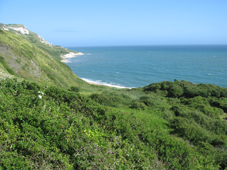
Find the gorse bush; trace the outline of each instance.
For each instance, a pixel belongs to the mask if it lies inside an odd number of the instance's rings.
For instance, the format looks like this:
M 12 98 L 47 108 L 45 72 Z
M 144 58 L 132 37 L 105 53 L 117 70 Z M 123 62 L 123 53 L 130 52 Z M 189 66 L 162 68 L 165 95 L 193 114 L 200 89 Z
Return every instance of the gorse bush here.
M 79 87 L 75 86 L 71 86 L 69 90 L 75 92 L 79 92 L 80 91 Z

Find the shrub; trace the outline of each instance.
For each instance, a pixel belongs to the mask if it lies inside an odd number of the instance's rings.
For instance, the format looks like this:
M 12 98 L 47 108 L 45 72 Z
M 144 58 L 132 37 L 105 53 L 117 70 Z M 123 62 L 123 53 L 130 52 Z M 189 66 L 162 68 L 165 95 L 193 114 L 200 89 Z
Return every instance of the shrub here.
M 183 88 L 177 85 L 175 85 L 171 87 L 169 91 L 168 96 L 171 97 L 177 98 L 181 96 L 181 94 L 182 96 L 184 92 Z
M 103 94 L 99 94 L 95 93 L 91 95 L 90 98 L 95 101 L 101 104 L 106 105 L 112 105 L 111 102 L 107 96 Z
M 131 104 L 130 108 L 134 109 L 143 110 L 146 108 L 146 105 L 143 103 L 136 100 L 133 100 Z
M 170 127 L 174 129 L 174 133 L 179 135 L 179 136 L 196 144 L 199 142 L 206 142 L 210 143 L 212 140 L 211 134 L 200 126 L 194 122 L 188 119 L 180 117 L 175 117 L 171 122 Z
M 69 90 L 69 91 L 78 92 L 80 91 L 80 88 L 76 86 L 71 86 Z

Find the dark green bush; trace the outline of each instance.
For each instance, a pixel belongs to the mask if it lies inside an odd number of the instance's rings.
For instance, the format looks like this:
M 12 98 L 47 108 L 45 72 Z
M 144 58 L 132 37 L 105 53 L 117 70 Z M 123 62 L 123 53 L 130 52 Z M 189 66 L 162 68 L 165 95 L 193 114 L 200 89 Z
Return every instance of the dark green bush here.
M 168 94 L 169 97 L 175 97 L 173 98 L 177 97 L 181 97 L 179 96 L 183 95 L 184 91 L 183 88 L 177 85 L 175 85 L 171 87 Z
M 122 93 L 115 92 L 111 92 L 105 91 L 103 93 L 99 94 L 95 93 L 90 96 L 90 98 L 99 103 L 106 106 L 118 107 L 123 106 L 129 106 L 131 102 L 131 98 L 127 95 Z
M 183 81 L 174 80 L 174 82 L 166 81 L 164 81 L 160 83 L 154 83 L 144 87 L 143 89 L 144 91 L 148 91 L 159 92 L 156 90 L 160 90 L 162 91 L 167 90 L 168 92 L 168 96 L 171 97 L 176 97 L 183 96 L 187 98 L 192 98 L 198 96 L 206 97 L 210 97 L 213 96 L 218 98 L 221 97 L 227 97 L 227 88 L 222 88 L 218 86 L 207 84 L 195 84 L 182 80 Z
M 213 138 L 212 139 L 211 133 L 210 133 L 197 124 L 195 122 L 185 118 L 179 117 L 175 117 L 171 122 L 171 123 L 170 127 L 174 129 L 174 134 L 178 134 L 181 137 L 192 142 L 192 143 L 196 144 L 199 142 L 205 142 L 209 143 L 211 142 Z
M 146 108 L 146 105 L 143 103 L 136 100 L 135 100 L 133 101 L 132 102 L 130 108 L 134 109 L 143 110 Z
M 163 160 L 166 164 L 165 168 L 170 169 L 199 169 L 201 165 L 204 169 L 215 169 L 218 167 L 213 165 L 214 161 L 213 159 L 214 159 L 213 155 L 208 155 L 204 156 L 199 154 L 187 145 L 187 143 L 181 139 L 177 137 L 168 135 L 166 132 L 160 131 L 154 131 L 148 135 L 144 136 L 143 135 L 143 140 L 147 140 L 147 142 L 155 148 L 158 152 L 159 159 Z
M 76 86 L 71 86 L 69 90 L 75 92 L 79 92 L 80 90 L 80 88 Z
M 101 104 L 106 105 L 111 105 L 111 102 L 107 96 L 103 94 L 92 94 L 90 97 L 91 99 Z
M 151 107 L 155 105 L 156 104 L 156 100 L 153 98 L 149 96 L 143 96 L 141 97 L 140 98 L 140 102 L 143 102 L 146 106 Z

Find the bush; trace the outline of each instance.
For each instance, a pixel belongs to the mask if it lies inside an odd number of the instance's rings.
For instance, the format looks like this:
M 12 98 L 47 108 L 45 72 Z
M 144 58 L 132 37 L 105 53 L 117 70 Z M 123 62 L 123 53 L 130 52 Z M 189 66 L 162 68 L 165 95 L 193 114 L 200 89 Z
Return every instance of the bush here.
M 181 96 L 181 94 L 182 96 L 184 92 L 183 88 L 177 85 L 175 85 L 171 87 L 169 91 L 168 96 L 171 97 L 177 98 Z
M 76 86 L 71 86 L 69 90 L 69 91 L 78 92 L 80 91 L 80 88 Z
M 112 92 L 104 91 L 103 93 L 99 94 L 95 93 L 90 96 L 90 98 L 99 103 L 106 106 L 119 107 L 126 106 L 126 107 L 130 105 L 131 101 L 131 99 L 128 95 L 121 93 L 116 92 Z
M 112 105 L 110 101 L 109 102 L 109 98 L 105 95 L 103 94 L 99 94 L 95 93 L 91 95 L 90 98 L 95 101 L 101 104 L 106 105 Z
M 187 140 L 188 140 L 194 144 L 198 144 L 198 142 L 206 142 L 210 143 L 212 141 L 212 137 L 210 133 L 194 122 L 188 119 L 180 117 L 175 117 L 171 122 L 170 127 L 174 129 L 173 133 L 177 134 L 181 137 Z
M 147 96 L 144 96 L 140 97 L 139 101 L 145 104 L 146 106 L 151 107 L 155 105 L 157 103 L 154 97 Z
M 147 140 L 147 142 L 157 150 L 159 159 L 165 162 L 165 167 L 168 169 L 200 169 L 198 168 L 202 167 L 205 169 L 215 169 L 218 167 L 213 165 L 213 155 L 207 155 L 205 156 L 201 155 L 197 152 L 188 146 L 187 142 L 186 142 L 181 139 L 177 137 L 168 135 L 165 131 L 155 131 L 144 136 L 143 135 L 143 140 Z
M 130 108 L 134 109 L 143 110 L 146 108 L 146 105 L 143 103 L 136 100 L 135 100 L 133 101 L 132 102 Z
M 187 98 L 192 98 L 198 96 L 207 97 L 211 97 L 211 96 L 219 98 L 220 97 L 227 97 L 227 88 L 222 88 L 218 86 L 207 84 L 195 84 L 182 80 L 183 81 L 174 80 L 174 82 L 166 81 L 164 81 L 160 83 L 154 83 L 144 87 L 143 90 L 145 91 L 149 91 L 158 92 L 158 90 L 163 90 L 161 91 L 167 90 L 168 92 L 168 96 L 171 97 L 178 97 L 183 96 Z

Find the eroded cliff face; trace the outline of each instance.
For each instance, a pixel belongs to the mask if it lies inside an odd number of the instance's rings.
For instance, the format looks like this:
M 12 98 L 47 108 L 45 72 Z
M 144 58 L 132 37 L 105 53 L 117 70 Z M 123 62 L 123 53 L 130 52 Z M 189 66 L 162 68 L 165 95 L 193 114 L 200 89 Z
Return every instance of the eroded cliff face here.
M 0 29 L 13 32 L 19 35 L 20 34 L 29 34 L 29 30 L 23 25 L 19 24 L 8 24 L 10 25 L 1 24 L 0 27 Z
M 1 24 L 0 27 L 1 30 L 9 31 L 15 33 L 19 35 L 28 35 L 33 33 L 29 31 L 24 25 L 20 24 L 8 24 L 10 25 Z M 40 35 L 36 34 L 37 38 L 41 41 L 39 42 L 49 45 L 51 47 L 53 47 L 53 44 L 48 42 L 49 41 L 47 41 L 42 37 Z

